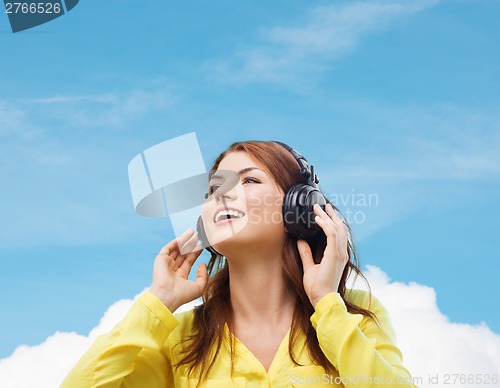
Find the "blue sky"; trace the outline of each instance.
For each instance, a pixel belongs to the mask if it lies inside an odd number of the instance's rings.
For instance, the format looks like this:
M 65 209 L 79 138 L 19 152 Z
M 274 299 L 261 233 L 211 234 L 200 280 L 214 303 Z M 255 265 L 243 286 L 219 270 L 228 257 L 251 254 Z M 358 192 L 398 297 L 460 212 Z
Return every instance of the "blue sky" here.
M 128 185 L 127 164 L 137 153 L 159 142 L 195 131 L 207 166 L 233 141 L 249 139 L 283 140 L 301 151 L 315 166 L 326 194 L 343 200 L 339 207 L 350 214 L 362 265 L 380 266 L 393 280 L 419 283 L 435 288 L 439 308 L 452 322 L 483 323 L 500 333 L 500 320 L 495 308 L 500 291 L 498 230 L 500 178 L 500 95 L 499 2 L 494 0 L 327 1 L 198 1 L 190 2 L 85 0 L 63 17 L 28 31 L 12 34 L 6 14 L 0 15 L 0 156 L 1 166 L 0 304 L 0 358 L 9 356 L 19 344 L 36 345 L 56 331 L 87 333 L 95 326 L 107 307 L 117 300 L 132 297 L 150 283 L 153 260 L 159 248 L 174 237 L 168 219 L 149 219 L 135 215 Z M 370 194 L 378 199 L 366 205 L 359 200 Z

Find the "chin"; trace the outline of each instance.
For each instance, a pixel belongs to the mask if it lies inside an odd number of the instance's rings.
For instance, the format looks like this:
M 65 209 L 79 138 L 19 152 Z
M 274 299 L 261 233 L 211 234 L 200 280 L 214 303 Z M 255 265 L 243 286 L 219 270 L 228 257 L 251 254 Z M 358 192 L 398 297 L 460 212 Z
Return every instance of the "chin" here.
M 286 237 L 284 230 L 279 230 L 274 229 L 270 230 L 257 226 L 255 229 L 251 230 L 248 228 L 244 228 L 237 233 L 230 235 L 223 239 L 218 238 L 218 242 L 212 245 L 216 250 L 225 256 L 224 252 L 230 252 L 236 250 L 246 249 L 251 250 L 257 247 L 263 247 L 268 246 L 270 249 L 281 241 L 284 242 Z

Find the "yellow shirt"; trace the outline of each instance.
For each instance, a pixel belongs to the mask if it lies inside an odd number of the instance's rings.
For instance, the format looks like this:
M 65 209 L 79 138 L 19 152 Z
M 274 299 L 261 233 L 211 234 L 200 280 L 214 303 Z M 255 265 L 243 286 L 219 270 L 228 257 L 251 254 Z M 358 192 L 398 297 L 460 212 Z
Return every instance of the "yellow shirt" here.
M 316 331 L 321 349 L 336 369 L 337 373 L 327 374 L 323 368 L 312 363 L 305 345 L 305 337 L 300 337 L 293 349 L 297 361 L 304 366 L 297 366 L 291 361 L 288 351 L 289 331 L 282 341 L 268 372 L 253 354 L 238 340 L 234 337 L 237 355 L 235 359 L 233 379 L 230 374 L 230 358 L 228 336 L 224 341 L 208 379 L 201 387 L 206 388 L 242 387 L 250 388 L 277 387 L 314 387 L 335 386 L 378 387 L 382 386 L 413 387 L 410 374 L 402 364 L 402 354 L 395 344 L 395 335 L 387 311 L 377 299 L 373 297 L 370 310 L 376 314 L 380 327 L 371 319 L 358 314 L 348 313 L 344 302 L 338 293 L 333 292 L 323 297 L 316 305 L 315 312 L 310 319 Z M 62 383 L 61 388 L 124 387 L 134 388 L 195 387 L 197 379 L 186 379 L 186 365 L 181 366 L 177 371 L 171 366 L 179 360 L 180 346 L 173 347 L 194 331 L 193 310 L 173 315 L 157 297 L 148 291 L 141 295 L 134 303 L 125 318 L 107 334 L 99 336 Z M 361 307 L 368 308 L 369 293 L 359 290 L 349 290 L 346 294 L 346 299 Z M 232 335 L 226 326 L 226 336 Z

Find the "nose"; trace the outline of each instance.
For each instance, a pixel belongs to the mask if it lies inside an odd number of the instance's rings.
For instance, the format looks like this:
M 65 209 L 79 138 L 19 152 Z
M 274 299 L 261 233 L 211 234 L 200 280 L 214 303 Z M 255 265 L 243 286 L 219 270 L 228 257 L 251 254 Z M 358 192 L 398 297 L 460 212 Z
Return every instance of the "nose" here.
M 221 199 L 225 200 L 228 199 L 235 199 L 237 195 L 237 187 L 240 182 L 239 174 L 233 171 L 227 170 L 218 170 L 216 174 L 211 177 L 210 184 L 211 187 L 210 192 L 211 192 L 210 196 L 212 200 L 218 201 Z
M 230 183 L 224 183 L 219 189 L 214 192 L 214 197 L 216 201 L 225 200 L 233 200 L 237 199 L 238 195 L 237 192 L 237 188 L 238 184 Z

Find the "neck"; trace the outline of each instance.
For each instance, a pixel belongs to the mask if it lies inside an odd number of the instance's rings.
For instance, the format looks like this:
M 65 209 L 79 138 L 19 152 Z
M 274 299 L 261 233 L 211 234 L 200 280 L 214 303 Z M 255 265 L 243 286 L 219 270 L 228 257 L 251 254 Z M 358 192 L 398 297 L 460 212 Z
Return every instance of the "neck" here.
M 284 322 L 289 323 L 293 315 L 294 303 L 293 295 L 288 291 L 283 281 L 282 268 L 281 249 L 274 252 L 263 250 L 259 252 L 244 250 L 245 254 L 228 256 L 230 299 L 233 312 L 233 320 L 261 327 L 263 323 L 275 327 L 282 327 Z

